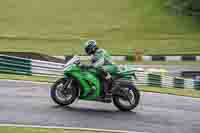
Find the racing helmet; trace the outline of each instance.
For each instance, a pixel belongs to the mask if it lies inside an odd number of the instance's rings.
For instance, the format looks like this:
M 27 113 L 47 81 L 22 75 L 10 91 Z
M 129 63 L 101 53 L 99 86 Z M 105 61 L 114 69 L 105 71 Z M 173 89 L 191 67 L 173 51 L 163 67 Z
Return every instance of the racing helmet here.
M 94 40 L 88 40 L 85 44 L 85 52 L 89 55 L 96 53 L 95 52 L 98 48 L 96 44 L 96 41 Z

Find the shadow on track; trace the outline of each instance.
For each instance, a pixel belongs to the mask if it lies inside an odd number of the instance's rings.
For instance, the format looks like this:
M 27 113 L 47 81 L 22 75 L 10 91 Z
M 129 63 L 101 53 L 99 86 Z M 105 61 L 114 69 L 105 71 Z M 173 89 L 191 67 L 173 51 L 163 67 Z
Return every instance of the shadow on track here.
M 98 119 L 98 117 L 110 118 L 119 119 L 127 120 L 131 118 L 135 118 L 137 116 L 136 113 L 137 112 L 131 111 L 123 112 L 116 109 L 106 109 L 100 108 L 94 109 L 96 108 L 82 107 L 67 106 L 61 107 L 63 106 L 53 106 L 54 109 L 58 109 L 63 112 L 63 111 L 67 113 L 72 113 L 78 116 L 82 115 L 90 117 L 96 117 L 94 118 Z

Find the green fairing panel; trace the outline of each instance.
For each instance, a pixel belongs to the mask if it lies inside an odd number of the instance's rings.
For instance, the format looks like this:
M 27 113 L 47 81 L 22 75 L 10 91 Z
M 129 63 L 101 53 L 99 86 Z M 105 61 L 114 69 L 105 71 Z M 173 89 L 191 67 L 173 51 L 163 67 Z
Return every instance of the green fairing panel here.
M 135 69 L 133 69 L 133 68 L 128 66 L 124 66 L 124 67 L 118 69 L 118 71 L 119 69 L 118 74 L 125 75 L 131 75 L 135 73 Z
M 83 72 L 79 69 L 75 68 L 77 69 L 74 69 L 74 71 L 70 71 L 69 73 L 65 72 L 65 78 L 67 78 L 67 74 L 68 75 L 72 76 L 78 80 L 82 87 L 83 91 L 83 92 L 80 97 L 80 99 L 84 99 L 91 100 L 96 99 L 96 97 L 100 96 L 101 92 L 100 94 L 101 89 L 100 91 L 101 87 L 100 82 L 96 77 L 95 74 L 94 74 L 90 72 Z M 89 96 L 87 96 L 90 91 L 91 91 L 91 87 L 94 86 L 95 86 L 96 90 L 93 95 Z
M 89 91 L 91 90 L 91 86 L 94 86 L 96 88 L 96 92 L 94 93 L 93 97 L 96 97 L 100 95 L 100 89 L 101 89 L 100 85 L 101 87 L 100 82 L 99 80 L 94 73 L 87 72 L 83 72 L 82 75 L 84 77 L 82 77 L 84 81 L 85 81 L 89 82 L 90 86 Z
M 104 65 L 106 66 L 102 66 L 104 70 L 108 72 L 112 75 L 116 75 L 118 72 L 118 67 L 115 65 Z

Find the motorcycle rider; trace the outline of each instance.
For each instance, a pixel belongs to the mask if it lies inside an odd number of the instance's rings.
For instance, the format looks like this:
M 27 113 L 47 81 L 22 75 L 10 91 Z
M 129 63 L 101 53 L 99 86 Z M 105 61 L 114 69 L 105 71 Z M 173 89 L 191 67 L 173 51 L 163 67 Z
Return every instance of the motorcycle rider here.
M 90 67 L 91 67 L 95 68 L 99 70 L 102 81 L 103 86 L 105 95 L 104 99 L 110 101 L 111 99 L 112 93 L 111 95 L 112 83 L 112 79 L 111 74 L 117 72 L 117 67 L 112 61 L 111 57 L 107 52 L 106 50 L 98 48 L 97 44 L 95 40 L 87 40 L 89 41 L 85 42 L 85 51 L 87 55 L 91 56 L 91 65 L 87 66 Z

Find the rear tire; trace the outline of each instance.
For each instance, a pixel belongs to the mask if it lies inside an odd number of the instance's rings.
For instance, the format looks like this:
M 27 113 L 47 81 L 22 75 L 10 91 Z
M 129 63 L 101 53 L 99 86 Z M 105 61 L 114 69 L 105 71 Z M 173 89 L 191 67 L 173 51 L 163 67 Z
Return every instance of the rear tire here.
M 119 95 L 113 95 L 113 102 L 114 104 L 119 110 L 124 111 L 129 111 L 135 108 L 136 108 L 139 103 L 140 97 L 140 93 L 135 86 L 131 83 L 127 83 L 129 82 L 125 83 L 121 83 L 119 84 L 121 89 L 126 88 L 128 88 L 131 93 L 132 91 L 131 95 L 132 94 L 134 98 L 134 102 L 132 104 L 132 102 L 130 103 L 127 99 L 127 102 L 131 105 L 126 105 L 121 102 L 122 100 L 120 99 L 124 99 Z M 127 97 L 129 96 L 127 95 L 126 95 Z M 125 99 L 124 101 L 126 101 Z
M 59 105 L 64 106 L 72 104 L 76 99 L 78 95 L 78 90 L 75 86 L 75 84 L 73 84 L 73 80 L 72 78 L 66 79 L 62 78 L 58 80 L 52 85 L 50 92 L 51 97 L 54 102 Z M 62 89 L 64 88 L 62 88 L 66 82 L 71 82 L 68 80 L 72 80 L 71 81 L 72 88 L 70 88 L 71 98 L 70 96 L 68 100 L 67 97 L 67 95 L 61 92 L 63 91 Z M 65 100 L 61 100 L 61 97 L 64 99 Z M 60 84 L 60 86 L 62 87 L 58 88 Z M 58 95 L 63 95 L 61 96 L 59 97 Z M 65 87 L 64 89 L 66 89 Z M 62 90 L 59 90 L 60 89 Z

